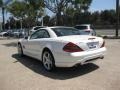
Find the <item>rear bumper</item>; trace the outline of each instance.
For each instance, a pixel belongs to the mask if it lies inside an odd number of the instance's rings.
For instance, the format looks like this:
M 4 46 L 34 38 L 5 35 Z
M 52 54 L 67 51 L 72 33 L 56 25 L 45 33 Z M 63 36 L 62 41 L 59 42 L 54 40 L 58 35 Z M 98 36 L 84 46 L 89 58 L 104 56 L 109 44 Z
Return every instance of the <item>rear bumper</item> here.
M 81 65 L 93 62 L 93 61 L 103 58 L 105 54 L 106 48 L 104 47 L 96 50 L 90 51 L 79 52 L 71 53 L 67 54 L 69 53 L 63 55 L 61 54 L 60 53 L 58 57 L 58 54 L 56 59 L 55 57 L 55 65 L 58 67 L 72 67 L 78 64 L 82 64 Z

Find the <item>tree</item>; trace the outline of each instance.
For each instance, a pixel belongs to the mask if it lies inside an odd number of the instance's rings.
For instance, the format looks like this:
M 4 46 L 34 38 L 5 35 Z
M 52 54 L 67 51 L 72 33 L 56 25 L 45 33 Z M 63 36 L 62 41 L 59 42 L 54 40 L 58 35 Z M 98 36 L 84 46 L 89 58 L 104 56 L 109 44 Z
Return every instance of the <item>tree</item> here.
M 63 12 L 65 6 L 66 8 L 67 4 L 72 0 L 44 0 L 45 6 L 54 13 L 56 14 L 56 17 L 57 25 L 61 25 L 62 24 L 61 15 Z
M 21 30 L 23 26 L 22 22 L 26 15 L 27 5 L 25 2 L 16 1 L 12 3 L 12 5 L 11 3 L 7 9 L 8 11 L 14 15 L 14 17 L 18 18 L 20 20 L 21 28 Z
M 4 12 L 5 8 L 3 2 L 3 0 L 0 0 L 0 8 L 2 8 L 2 16 L 3 20 L 2 24 L 3 28 L 2 27 L 3 31 L 5 29 L 5 25 Z
M 84 12 L 88 11 L 89 8 L 92 2 L 92 0 L 72 0 L 72 5 L 73 3 L 74 7 L 79 13 L 83 11 Z
M 76 12 L 81 13 L 82 10 L 87 11 L 92 1 L 93 0 L 44 0 L 45 6 L 54 13 L 56 14 L 57 25 L 61 25 L 62 23 L 62 19 L 61 21 L 62 17 L 61 19 L 62 14 L 61 16 L 62 13 L 64 16 L 64 12 L 68 5 L 69 7 L 70 4 L 74 6 L 73 9 L 76 9 Z
M 114 24 L 114 26 L 116 22 L 115 11 L 116 10 L 105 10 L 101 12 L 101 21 L 102 19 L 104 25 L 104 23 L 108 23 L 110 26 L 110 24 Z
M 3 2 L 4 1 L 0 0 L 0 8 L 4 7 L 3 6 Z
M 0 7 L 2 7 L 3 3 L 3 2 L 4 1 L 0 0 Z
M 44 26 L 50 25 L 49 24 L 50 18 L 51 17 L 47 15 L 43 18 Z
M 34 0 L 27 0 L 23 1 L 16 1 L 10 4 L 8 10 L 8 11 L 14 15 L 14 17 L 18 18 L 18 19 L 23 21 L 23 19 L 25 23 L 26 21 L 26 26 L 29 27 L 36 25 L 38 18 L 39 18 L 43 15 L 44 11 L 44 5 L 42 1 L 43 0 L 36 0 L 38 1 Z M 22 24 L 21 22 L 21 26 L 22 28 Z
M 118 29 L 119 31 L 119 0 L 116 0 L 116 18 L 117 16 L 116 23 L 116 36 L 117 38 L 119 34 Z
M 92 13 L 90 17 L 90 20 L 92 24 L 97 25 L 101 23 L 101 17 L 100 12 L 96 11 Z
M 74 18 L 73 20 L 74 16 L 74 15 L 76 12 L 72 6 L 71 5 L 65 8 L 67 9 L 64 9 L 64 21 L 65 25 L 74 25 Z
M 5 30 L 5 16 L 4 15 L 6 7 L 9 2 L 11 2 L 11 0 L 6 1 L 0 0 L 0 8 L 2 8 L 2 11 L 3 23 L 2 22 L 3 26 L 2 24 L 3 28 L 1 29 Z
M 27 11 L 28 17 L 35 18 L 38 22 L 38 18 L 39 18 L 44 15 L 44 4 L 43 0 L 25 0 L 25 1 L 27 4 Z
M 27 9 L 27 4 L 24 2 L 16 1 L 12 3 L 12 5 L 11 3 L 7 9 L 10 13 L 14 15 L 14 17 L 18 18 L 19 19 L 23 18 L 22 19 L 25 17 Z

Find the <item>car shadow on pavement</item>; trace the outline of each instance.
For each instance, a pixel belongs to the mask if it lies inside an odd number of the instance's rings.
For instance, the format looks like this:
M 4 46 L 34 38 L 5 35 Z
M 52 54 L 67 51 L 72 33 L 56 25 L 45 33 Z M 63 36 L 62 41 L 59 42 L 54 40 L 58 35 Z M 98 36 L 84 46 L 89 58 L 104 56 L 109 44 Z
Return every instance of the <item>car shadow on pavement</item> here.
M 10 42 L 12 43 L 2 44 L 3 45 L 7 47 L 17 47 L 17 43 L 15 42 Z
M 98 69 L 100 67 L 96 65 L 91 63 L 89 64 L 88 64 L 81 66 L 80 65 L 76 67 L 68 68 L 56 68 L 53 72 L 49 72 L 45 70 L 41 62 L 37 60 L 26 56 L 22 57 L 21 58 L 18 54 L 14 54 L 11 56 L 17 60 L 18 61 L 13 62 L 15 63 L 19 62 L 22 63 L 22 64 L 36 73 L 37 73 L 44 76 L 54 79 L 64 80 L 69 79 L 80 76 L 87 74 L 89 74 L 89 73 L 94 71 Z

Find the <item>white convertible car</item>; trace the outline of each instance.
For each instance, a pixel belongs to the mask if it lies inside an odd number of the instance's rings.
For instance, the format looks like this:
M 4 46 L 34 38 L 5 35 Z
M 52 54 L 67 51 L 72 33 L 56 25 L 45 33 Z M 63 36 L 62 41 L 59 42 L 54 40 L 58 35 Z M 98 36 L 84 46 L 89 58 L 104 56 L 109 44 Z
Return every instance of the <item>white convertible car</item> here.
M 80 35 L 80 34 L 79 30 L 69 27 L 45 27 L 47 28 L 42 28 L 33 33 L 31 36 L 27 37 L 24 39 L 19 40 L 18 45 L 18 52 L 21 56 L 26 55 L 42 61 L 43 63 L 44 68 L 49 71 L 54 69 L 56 65 L 56 67 L 72 67 L 78 64 L 84 65 L 85 64 L 90 63 L 98 59 L 103 59 L 106 50 L 105 46 L 105 42 L 102 38 L 94 36 Z

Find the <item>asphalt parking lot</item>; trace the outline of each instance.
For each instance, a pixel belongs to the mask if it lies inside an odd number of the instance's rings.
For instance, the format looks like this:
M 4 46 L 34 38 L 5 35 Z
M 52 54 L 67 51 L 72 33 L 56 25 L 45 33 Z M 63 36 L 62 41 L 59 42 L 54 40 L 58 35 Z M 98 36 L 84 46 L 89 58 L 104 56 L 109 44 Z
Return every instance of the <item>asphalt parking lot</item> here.
M 17 39 L 9 39 L 9 40 L 2 38 L 0 38 L 0 90 L 120 90 L 120 40 L 118 39 L 111 39 L 113 40 L 107 39 L 106 42 L 107 52 L 105 57 L 103 60 L 99 60 L 95 62 L 92 64 L 70 68 L 58 68 L 53 72 L 48 72 L 43 69 L 41 62 L 31 58 L 27 57 L 22 57 L 22 58 L 18 56 L 17 51 L 16 45 Z

